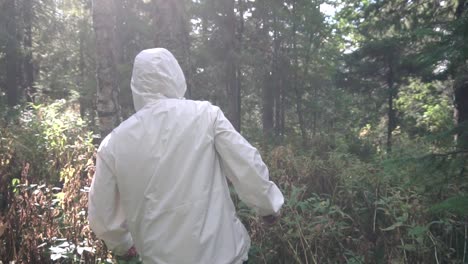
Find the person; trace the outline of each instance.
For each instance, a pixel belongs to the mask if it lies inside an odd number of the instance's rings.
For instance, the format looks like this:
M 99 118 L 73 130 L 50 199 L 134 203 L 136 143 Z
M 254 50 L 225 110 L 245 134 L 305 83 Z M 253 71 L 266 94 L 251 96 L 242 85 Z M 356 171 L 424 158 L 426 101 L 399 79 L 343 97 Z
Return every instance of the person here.
M 231 182 L 241 200 L 271 223 L 276 219 L 284 202 L 283 194 L 269 178 L 268 170 L 257 150 L 253 147 L 236 131 L 220 109 L 208 102 L 185 100 L 186 82 L 179 64 L 170 52 L 161 48 L 142 50 L 135 58 L 131 82 L 131 86 L 136 113 L 122 123 L 104 138 L 98 150 L 96 169 L 89 193 L 88 216 L 91 229 L 117 255 L 123 255 L 127 252 L 138 252 L 144 264 L 174 264 L 194 263 L 207 264 L 233 264 L 242 263 L 248 259 L 250 240 L 248 233 L 238 218 L 231 198 L 227 178 Z

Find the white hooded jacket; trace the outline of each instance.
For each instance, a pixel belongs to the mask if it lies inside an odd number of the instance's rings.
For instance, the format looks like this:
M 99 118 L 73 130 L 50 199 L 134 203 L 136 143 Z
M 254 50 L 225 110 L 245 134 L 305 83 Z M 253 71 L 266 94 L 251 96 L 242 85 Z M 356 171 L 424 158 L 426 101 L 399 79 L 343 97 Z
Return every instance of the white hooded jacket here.
M 98 151 L 96 171 L 89 194 L 88 215 L 90 226 L 97 236 L 105 241 L 106 245 L 117 254 L 124 254 L 131 246 L 135 246 L 145 264 L 237 264 L 246 260 L 250 244 L 248 233 L 237 217 L 229 192 L 227 177 L 232 183 L 239 197 L 262 216 L 278 213 L 284 201 L 283 196 L 275 184 L 269 180 L 268 170 L 257 151 L 235 130 L 219 108 L 209 103 L 182 99 L 186 89 L 185 79 L 179 64 L 169 51 L 160 48 L 141 51 L 135 59 L 131 85 L 136 113 L 124 122 L 102 141 Z

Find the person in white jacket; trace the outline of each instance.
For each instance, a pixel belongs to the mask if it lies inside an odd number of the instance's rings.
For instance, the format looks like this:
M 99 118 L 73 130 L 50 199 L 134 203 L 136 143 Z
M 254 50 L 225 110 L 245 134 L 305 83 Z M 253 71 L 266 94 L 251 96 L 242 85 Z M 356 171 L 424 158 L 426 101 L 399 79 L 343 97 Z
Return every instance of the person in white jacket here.
M 247 260 L 250 241 L 247 231 L 236 215 L 235 208 L 231 199 L 227 179 L 231 182 L 241 200 L 256 211 L 259 216 L 265 216 L 270 219 L 278 215 L 284 201 L 283 195 L 275 184 L 269 180 L 269 173 L 256 148 L 252 147 L 233 127 L 219 108 L 207 102 L 188 100 L 183 99 L 186 88 L 185 78 L 179 64 L 170 52 L 161 48 L 143 50 L 135 57 L 131 85 L 136 113 L 118 126 L 102 142 L 98 150 L 96 170 L 89 193 L 88 216 L 91 229 L 117 255 L 124 255 L 129 249 L 138 251 L 144 264 L 237 264 Z

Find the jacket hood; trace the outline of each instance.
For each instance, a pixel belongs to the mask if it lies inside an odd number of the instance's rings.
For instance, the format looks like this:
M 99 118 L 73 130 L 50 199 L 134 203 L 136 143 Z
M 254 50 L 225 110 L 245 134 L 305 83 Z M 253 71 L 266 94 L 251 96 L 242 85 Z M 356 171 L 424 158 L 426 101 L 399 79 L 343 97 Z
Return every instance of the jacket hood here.
M 163 98 L 181 98 L 184 96 L 186 89 L 186 81 L 182 70 L 176 59 L 168 50 L 161 48 L 142 50 L 135 58 L 131 82 L 131 90 L 132 90 L 134 106 L 136 111 L 140 110 L 142 108 L 147 104 L 155 100 Z

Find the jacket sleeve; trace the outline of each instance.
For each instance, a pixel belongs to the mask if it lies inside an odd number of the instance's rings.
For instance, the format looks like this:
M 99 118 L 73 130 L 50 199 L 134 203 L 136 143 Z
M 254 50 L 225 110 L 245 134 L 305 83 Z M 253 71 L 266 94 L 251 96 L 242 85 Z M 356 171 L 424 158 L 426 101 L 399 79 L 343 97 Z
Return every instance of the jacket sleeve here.
M 91 186 L 89 194 L 88 209 L 88 219 L 91 228 L 98 238 L 103 239 L 108 248 L 118 255 L 124 255 L 133 245 L 133 240 L 126 226 L 126 218 L 120 202 L 120 196 L 115 177 L 112 172 L 109 166 L 103 158 L 102 153 L 98 152 L 96 170 Z
M 215 124 L 215 147 L 221 159 L 223 171 L 232 183 L 241 200 L 256 211 L 261 216 L 272 215 L 278 213 L 284 202 L 284 198 L 278 187 L 271 181 L 269 181 L 269 174 L 268 169 L 262 160 L 258 150 L 249 144 L 234 128 L 224 115 L 221 110 L 217 109 Z

